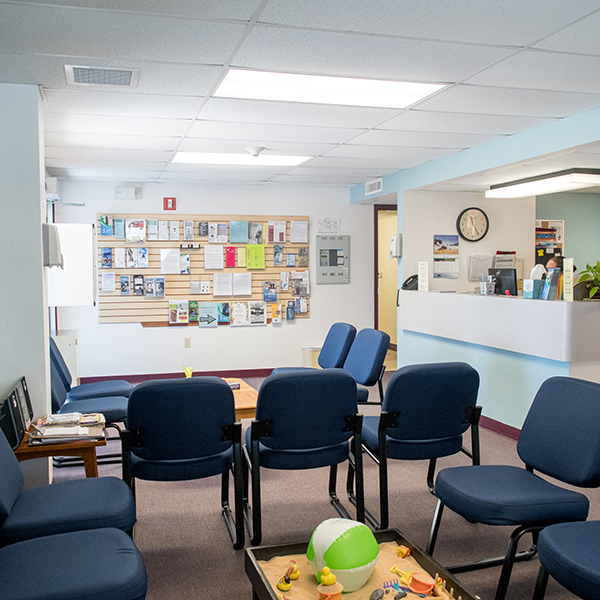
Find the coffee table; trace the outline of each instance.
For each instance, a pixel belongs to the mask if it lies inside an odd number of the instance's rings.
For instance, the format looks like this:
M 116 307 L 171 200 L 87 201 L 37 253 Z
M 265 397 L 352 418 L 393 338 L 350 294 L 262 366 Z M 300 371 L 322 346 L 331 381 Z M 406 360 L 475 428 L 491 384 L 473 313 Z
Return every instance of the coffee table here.
M 14 451 L 19 462 L 30 459 L 60 456 L 66 456 L 81 457 L 83 461 L 85 470 L 86 477 L 98 477 L 98 468 L 96 452 L 97 447 L 106 445 L 106 439 L 96 440 L 90 440 L 74 441 L 59 443 L 50 443 L 41 445 L 29 446 L 28 440 L 30 435 L 26 434 L 20 445 Z
M 253 600 L 277 600 L 277 595 L 283 593 L 272 587 L 267 578 L 261 566 L 261 561 L 268 561 L 276 557 L 283 557 L 306 554 L 308 542 L 296 543 L 272 546 L 252 547 L 245 549 L 245 570 L 253 589 Z M 410 555 L 416 559 L 420 567 L 433 577 L 437 574 L 446 582 L 445 587 L 448 594 L 452 588 L 452 598 L 466 600 L 476 600 L 476 596 L 463 588 L 445 568 L 419 548 L 407 541 L 399 530 L 395 529 L 374 531 L 374 536 L 379 544 L 390 542 L 410 548 Z M 368 599 L 373 590 L 382 586 L 384 580 L 372 582 L 373 576 L 362 589 L 343 596 L 350 599 L 359 595 Z M 385 577 L 391 580 L 398 576 L 390 573 L 385 568 Z M 318 596 L 315 579 L 314 592 L 310 597 L 315 600 Z M 417 595 L 409 593 L 406 600 L 416 599 Z M 300 577 L 313 577 L 312 572 L 308 572 Z M 386 599 L 394 597 L 395 593 L 385 595 Z M 377 565 L 381 565 L 381 555 Z M 286 571 L 284 567 L 281 576 Z M 303 600 L 296 594 L 296 598 Z
M 256 406 L 258 395 L 258 391 L 253 388 L 247 383 L 241 379 L 237 378 L 223 378 L 227 383 L 234 382 L 240 384 L 240 388 L 233 391 L 235 402 L 235 406 L 236 420 L 255 417 Z

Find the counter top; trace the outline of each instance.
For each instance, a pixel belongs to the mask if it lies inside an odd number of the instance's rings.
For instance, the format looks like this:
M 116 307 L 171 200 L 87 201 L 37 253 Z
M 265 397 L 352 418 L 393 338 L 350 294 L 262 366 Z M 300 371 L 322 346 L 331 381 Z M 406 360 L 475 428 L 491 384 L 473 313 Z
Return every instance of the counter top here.
M 410 291 L 400 291 L 399 298 L 398 325 L 401 329 L 540 357 L 565 362 L 591 362 L 600 361 L 600 302 L 572 302 L 525 299 L 521 297 L 491 296 Z

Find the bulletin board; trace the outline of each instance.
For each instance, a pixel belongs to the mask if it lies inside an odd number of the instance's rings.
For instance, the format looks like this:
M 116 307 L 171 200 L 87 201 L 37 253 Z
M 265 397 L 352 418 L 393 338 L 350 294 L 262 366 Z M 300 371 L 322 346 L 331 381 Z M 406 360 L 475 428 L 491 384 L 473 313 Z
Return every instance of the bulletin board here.
M 236 305 L 247 303 L 249 311 L 264 310 L 265 324 L 310 317 L 309 249 L 308 216 L 189 215 L 163 214 L 97 214 L 97 270 L 99 323 L 139 323 L 145 327 L 178 326 L 204 326 L 210 315 L 198 323 L 197 314 L 212 303 Z M 172 317 L 173 304 L 178 301 L 187 302 L 190 311 L 188 322 L 176 323 Z M 223 280 L 227 281 L 230 274 L 234 281 L 242 281 L 246 284 L 231 294 L 224 294 Z M 178 250 L 180 260 L 178 273 L 173 272 L 173 262 Z M 242 241 L 245 222 L 248 224 L 249 240 Z M 218 259 L 222 249 L 223 268 L 213 268 Z M 122 293 L 121 278 L 128 282 L 128 293 Z M 264 266 L 261 261 L 262 250 L 259 246 L 264 246 Z M 226 319 L 217 325 L 230 325 Z M 164 239 L 167 226 L 169 239 Z M 167 257 L 172 263 L 166 266 Z

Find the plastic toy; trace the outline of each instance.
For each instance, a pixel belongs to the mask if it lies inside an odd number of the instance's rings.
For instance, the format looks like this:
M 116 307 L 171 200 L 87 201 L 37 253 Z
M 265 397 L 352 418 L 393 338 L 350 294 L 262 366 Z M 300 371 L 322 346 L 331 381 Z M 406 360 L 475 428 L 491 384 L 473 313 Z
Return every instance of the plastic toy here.
M 286 574 L 278 581 L 277 588 L 282 591 L 289 591 L 291 587 L 291 582 L 286 572 Z
M 379 553 L 379 546 L 371 530 L 364 524 L 349 519 L 336 518 L 323 521 L 313 532 L 307 551 L 307 558 L 318 581 L 321 582 L 321 570 L 326 566 L 337 577 L 337 581 L 342 584 L 345 592 L 355 591 L 363 587 L 373 572 Z
M 436 582 L 429 574 L 422 572 L 404 572 L 395 565 L 390 570 L 401 575 L 400 583 L 404 584 L 414 593 L 427 595 L 431 592 Z
M 296 563 L 296 561 L 292 560 L 290 560 L 290 565 L 286 573 L 290 580 L 296 580 L 300 577 L 300 572 Z
M 324 567 L 321 571 L 321 584 L 329 586 L 335 584 L 337 580 L 337 578 L 331 571 L 329 567 Z
M 401 545 L 396 548 L 397 555 L 402 558 L 404 558 L 410 555 L 410 549 L 403 545 Z

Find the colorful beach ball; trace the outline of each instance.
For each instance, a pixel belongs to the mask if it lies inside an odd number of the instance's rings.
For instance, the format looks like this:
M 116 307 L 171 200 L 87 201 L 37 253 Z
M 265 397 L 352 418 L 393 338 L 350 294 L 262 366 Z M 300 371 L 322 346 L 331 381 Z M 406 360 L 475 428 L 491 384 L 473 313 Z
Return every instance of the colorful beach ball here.
M 320 523 L 313 533 L 307 551 L 307 558 L 320 584 L 320 572 L 326 565 L 336 577 L 338 582 L 342 584 L 345 592 L 352 592 L 363 587 L 371 575 L 376 564 L 379 552 L 379 546 L 371 530 L 366 525 L 349 519 L 333 518 Z

